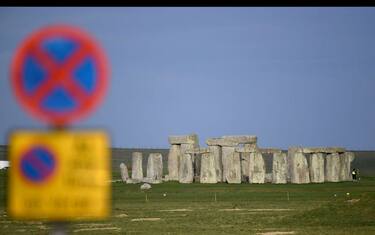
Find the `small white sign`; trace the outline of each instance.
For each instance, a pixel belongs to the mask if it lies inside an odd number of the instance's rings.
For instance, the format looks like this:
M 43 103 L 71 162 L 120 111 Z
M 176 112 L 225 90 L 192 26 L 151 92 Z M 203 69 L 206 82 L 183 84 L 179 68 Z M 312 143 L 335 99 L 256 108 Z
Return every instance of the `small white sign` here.
M 0 159 L 0 169 L 9 168 L 9 161 L 1 161 Z

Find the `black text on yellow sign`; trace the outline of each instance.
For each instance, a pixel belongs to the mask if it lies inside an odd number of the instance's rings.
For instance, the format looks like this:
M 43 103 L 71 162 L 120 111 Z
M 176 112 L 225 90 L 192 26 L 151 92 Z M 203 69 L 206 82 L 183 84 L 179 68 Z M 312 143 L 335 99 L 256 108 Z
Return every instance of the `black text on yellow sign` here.
M 60 220 L 83 219 L 100 219 L 109 216 L 111 210 L 110 205 L 111 198 L 110 183 L 111 174 L 110 165 L 109 139 L 106 133 L 101 131 L 56 131 L 48 132 L 20 131 L 12 134 L 10 138 L 9 158 L 10 162 L 8 209 L 11 216 L 17 219 L 39 219 Z

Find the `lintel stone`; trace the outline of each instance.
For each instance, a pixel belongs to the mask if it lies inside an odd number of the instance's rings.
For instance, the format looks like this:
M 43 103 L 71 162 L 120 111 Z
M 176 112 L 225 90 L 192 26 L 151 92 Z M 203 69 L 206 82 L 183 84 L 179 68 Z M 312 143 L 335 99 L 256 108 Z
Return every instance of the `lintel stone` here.
M 229 139 L 217 138 L 210 138 L 206 140 L 206 144 L 210 146 L 215 146 L 213 145 L 220 146 L 234 147 L 236 146 L 240 143 L 237 142 Z
M 244 146 L 246 147 L 238 147 L 234 150 L 237 152 L 244 153 L 250 153 L 259 152 L 263 154 L 267 154 L 282 153 L 282 151 L 281 149 L 273 148 L 259 148 L 251 147 L 251 148 Z
M 305 153 L 344 153 L 346 151 L 345 148 L 337 147 L 304 147 L 306 148 L 302 148 L 302 152 Z
M 234 136 L 222 136 L 223 139 L 228 140 L 239 143 L 240 144 L 247 144 L 256 143 L 257 141 L 257 136 L 249 135 L 236 135 Z
M 190 154 L 201 154 L 208 153 L 210 152 L 208 148 L 194 148 L 196 149 L 186 150 L 185 153 Z
M 169 136 L 168 139 L 169 143 L 172 144 L 194 144 L 198 142 L 198 136 L 195 134 L 191 134 L 189 135 L 173 136 Z

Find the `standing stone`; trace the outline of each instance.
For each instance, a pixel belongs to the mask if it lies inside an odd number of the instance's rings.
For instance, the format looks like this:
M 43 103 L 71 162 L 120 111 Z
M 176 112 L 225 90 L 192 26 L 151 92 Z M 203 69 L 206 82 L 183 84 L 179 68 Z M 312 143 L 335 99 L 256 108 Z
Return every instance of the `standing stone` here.
M 326 159 L 325 176 L 325 180 L 328 182 L 339 182 L 340 166 L 340 157 L 339 153 L 330 153 L 332 154 L 327 154 Z
M 323 153 L 312 153 L 309 159 L 310 180 L 313 183 L 323 183 L 325 179 L 324 164 L 324 157 Z
M 265 183 L 265 178 L 266 172 L 264 159 L 261 153 L 259 152 L 252 152 L 251 154 L 250 152 L 249 165 L 249 182 L 252 183 L 262 184 Z
M 341 167 L 340 169 L 339 180 L 342 181 L 350 181 L 352 180 L 351 171 L 351 163 L 354 159 L 355 157 L 353 152 L 346 152 L 342 154 L 340 154 L 340 163 Z
M 142 159 L 142 153 L 140 152 L 133 152 L 132 155 L 132 181 L 135 182 L 140 182 L 143 180 L 143 176 Z
M 128 170 L 126 165 L 123 163 L 121 163 L 120 166 L 121 178 L 123 182 L 126 182 L 129 178 Z
M 210 145 L 212 146 L 208 146 L 208 148 L 211 154 L 213 155 L 215 163 L 215 167 L 217 182 L 223 182 L 223 178 L 222 169 L 223 169 L 222 162 L 221 147 L 217 145 Z
M 241 162 L 241 181 L 244 182 L 249 182 L 249 173 L 250 157 L 250 153 L 248 152 L 242 152 L 241 154 L 240 152 Z
M 179 182 L 182 183 L 192 183 L 194 179 L 193 162 L 193 154 L 185 153 L 188 150 L 192 150 L 194 149 L 194 145 L 190 144 L 181 144 L 181 149 L 179 171 Z
M 256 142 L 254 143 L 245 143 L 243 147 L 244 150 L 248 152 L 241 152 L 241 169 L 242 177 L 241 175 L 242 181 L 243 182 L 249 182 L 249 174 L 250 156 L 250 152 L 254 152 L 257 150 L 257 146 Z M 256 137 L 254 136 L 252 140 L 255 141 L 256 141 Z
M 201 154 L 201 162 L 200 179 L 200 183 L 217 183 L 216 171 L 215 166 L 215 159 L 213 154 L 208 151 L 206 152 Z
M 288 152 L 288 156 L 290 165 L 290 173 L 291 183 L 301 184 L 310 183 L 309 170 L 308 163 L 306 158 L 302 151 L 299 149 L 290 148 Z
M 240 153 L 236 152 L 235 150 L 235 146 L 222 146 L 222 150 L 223 170 L 223 181 L 225 181 L 229 183 L 233 183 L 240 184 L 241 182 L 241 170 Z
M 200 181 L 201 169 L 201 157 L 199 155 L 201 154 L 194 154 L 192 155 L 193 159 L 193 164 L 194 178 L 194 182 L 198 182 Z
M 168 140 L 171 145 L 180 145 L 180 149 L 178 171 L 178 179 L 180 183 L 192 183 L 194 179 L 194 166 L 193 164 L 195 163 L 194 158 L 195 158 L 194 154 L 184 153 L 188 150 L 191 150 L 195 148 L 198 148 L 199 146 L 198 136 L 195 134 L 190 134 L 192 135 L 174 136 L 169 136 Z
M 272 183 L 279 184 L 285 184 L 287 183 L 288 167 L 287 161 L 287 157 L 286 153 L 281 153 L 283 152 L 279 153 L 275 153 L 273 154 L 272 173 Z
M 150 182 L 154 183 L 158 183 L 162 181 L 163 171 L 162 155 L 159 153 L 150 153 L 148 160 L 147 169 L 147 178 Z
M 178 181 L 179 179 L 179 162 L 181 151 L 181 146 L 177 144 L 172 144 L 169 151 L 168 158 L 168 180 L 174 181 Z

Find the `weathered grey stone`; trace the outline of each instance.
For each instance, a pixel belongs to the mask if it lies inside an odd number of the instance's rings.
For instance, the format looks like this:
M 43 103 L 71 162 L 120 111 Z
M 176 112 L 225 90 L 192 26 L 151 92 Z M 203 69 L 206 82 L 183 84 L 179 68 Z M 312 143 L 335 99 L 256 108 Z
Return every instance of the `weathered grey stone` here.
M 340 166 L 340 157 L 339 153 L 332 153 L 326 155 L 325 170 L 325 181 L 330 182 L 339 182 Z
M 241 154 L 240 152 L 241 162 L 241 181 L 244 182 L 249 182 L 249 171 L 250 157 L 250 153 L 248 152 L 242 152 Z
M 257 143 L 256 142 L 252 143 L 247 143 L 242 146 L 244 147 L 237 147 L 235 151 L 240 152 L 241 160 L 241 167 L 242 179 L 241 177 L 242 182 L 249 182 L 249 171 L 250 157 L 250 153 L 258 150 Z
M 288 170 L 287 157 L 286 153 L 281 153 L 275 153 L 273 154 L 272 173 L 272 183 L 279 184 L 286 184 L 287 182 Z
M 296 149 L 290 148 L 288 151 L 288 157 L 290 173 L 290 179 L 291 183 L 300 184 L 310 183 L 309 170 L 307 160 L 304 154 L 298 148 Z
M 195 134 L 191 134 L 189 135 L 173 136 L 169 136 L 168 140 L 171 145 L 176 144 L 194 144 L 194 147 L 197 147 L 197 143 L 199 143 L 198 136 Z
M 226 135 L 222 137 L 225 140 L 232 141 L 241 144 L 247 144 L 256 143 L 257 141 L 257 137 L 254 135 Z
M 230 139 L 216 138 L 210 138 L 206 140 L 206 144 L 209 146 L 216 145 L 221 146 L 234 147 L 238 145 L 239 143 Z
M 355 158 L 355 156 L 353 152 L 346 152 L 342 154 L 340 154 L 340 163 L 341 167 L 340 169 L 339 180 L 342 181 L 350 181 L 352 180 L 351 171 L 351 163 Z
M 181 144 L 181 149 L 179 171 L 179 182 L 182 183 L 192 183 L 194 179 L 193 162 L 193 158 L 192 154 L 184 153 L 188 150 L 190 150 L 194 149 L 194 144 Z
M 303 149 L 302 147 L 302 152 L 305 153 L 309 154 L 314 153 L 343 153 L 345 152 L 345 148 L 337 147 L 304 147 Z
M 236 152 L 241 153 L 248 153 L 259 152 L 257 148 L 247 148 L 242 146 L 240 147 L 236 147 L 235 150 Z
M 178 181 L 179 179 L 179 161 L 181 153 L 181 146 L 176 144 L 172 144 L 169 151 L 168 158 L 168 176 L 165 177 L 170 181 Z
M 126 165 L 123 163 L 121 163 L 120 166 L 121 177 L 123 182 L 126 182 L 129 178 L 128 170 Z
M 208 148 L 209 152 L 213 155 L 215 163 L 215 168 L 217 181 L 219 182 L 223 182 L 223 171 L 222 158 L 221 147 L 217 145 L 210 145 L 212 146 L 208 146 Z
M 223 171 L 223 180 L 228 183 L 237 183 L 237 184 L 241 183 L 241 171 L 240 154 L 237 152 L 235 152 L 235 147 L 223 146 L 222 147 L 222 151 Z
M 152 184 L 159 184 L 163 182 L 163 180 L 156 180 L 151 178 L 145 177 L 142 182 Z
M 163 169 L 162 156 L 160 153 L 150 153 L 148 158 L 147 171 L 147 178 L 152 181 L 150 182 L 156 181 L 158 182 L 162 180 L 163 173 Z
M 143 175 L 142 160 L 142 153 L 140 152 L 133 152 L 132 155 L 132 177 L 131 177 L 134 182 L 139 181 L 140 183 L 143 179 Z
M 204 154 L 193 154 L 194 158 L 193 156 L 193 166 L 194 178 L 194 182 L 200 182 L 201 168 L 201 160 L 202 160 L 201 156 L 206 153 L 202 153 Z
M 236 147 L 236 151 L 242 153 L 250 153 L 259 152 L 263 154 L 268 154 L 281 153 L 282 151 L 282 150 L 275 148 L 259 148 L 255 145 L 249 146 L 248 147 L 246 143 L 243 147 Z
M 192 149 L 189 149 L 185 151 L 185 153 L 194 154 L 198 154 L 209 153 L 210 151 L 209 149 L 205 148 L 196 148 Z
M 263 154 L 269 154 L 282 153 L 282 150 L 281 149 L 273 148 L 259 148 L 259 150 L 257 150 Z
M 254 183 L 261 184 L 265 183 L 265 176 L 266 172 L 264 159 L 261 153 L 259 152 L 252 152 L 254 153 L 250 153 L 249 164 L 249 183 Z
M 265 176 L 265 183 L 272 183 L 273 178 L 273 174 L 271 173 L 266 173 Z
M 146 183 L 145 183 L 141 185 L 140 188 L 142 190 L 148 190 L 152 188 L 152 186 L 150 184 Z
M 320 152 L 318 153 L 313 153 L 309 158 L 309 165 L 310 177 L 310 181 L 313 183 L 323 183 L 325 179 L 324 164 L 324 154 Z
M 215 159 L 213 154 L 209 152 L 203 152 L 201 156 L 201 160 L 200 179 L 200 183 L 217 183 L 216 171 L 215 166 Z

